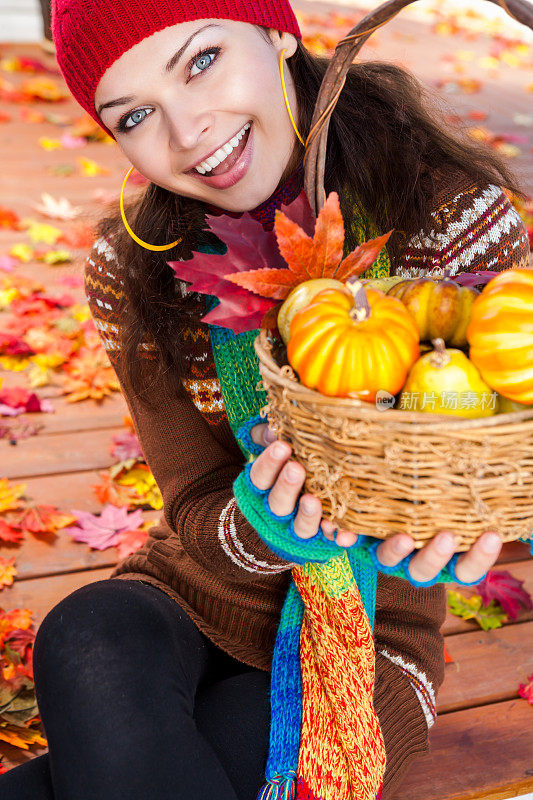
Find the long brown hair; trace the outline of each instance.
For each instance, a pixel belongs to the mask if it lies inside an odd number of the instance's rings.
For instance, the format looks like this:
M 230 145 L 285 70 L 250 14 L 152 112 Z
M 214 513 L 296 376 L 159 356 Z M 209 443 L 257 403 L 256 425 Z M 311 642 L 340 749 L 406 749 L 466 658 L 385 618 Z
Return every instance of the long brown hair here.
M 492 182 L 509 190 L 522 199 L 526 197 L 515 176 L 500 157 L 486 146 L 467 137 L 459 127 L 453 134 L 439 116 L 451 111 L 439 96 L 426 90 L 412 73 L 390 62 L 357 62 L 351 67 L 342 93 L 332 116 L 328 136 L 325 179 L 326 194 L 334 190 L 340 195 L 344 219 L 351 214 L 343 187 L 350 186 L 366 214 L 377 222 L 380 233 L 395 229 L 387 245 L 391 257 L 403 240 L 429 227 L 441 170 L 462 172 L 482 187 Z M 160 254 L 147 251 L 135 244 L 124 229 L 119 215 L 102 221 L 99 232 L 106 237 L 112 236 L 119 261 L 123 265 L 124 297 L 120 355 L 125 380 L 146 405 L 150 405 L 150 388 L 146 378 L 146 361 L 138 355 L 141 342 L 148 340 L 156 347 L 160 378 L 165 381 L 170 392 L 181 393 L 184 372 L 182 333 L 191 316 L 198 313 L 198 302 L 194 296 L 184 299 L 177 296 L 174 273 L 166 261 L 191 257 L 201 235 L 202 241 L 209 241 L 210 233 L 205 231 L 205 211 L 201 202 L 176 195 L 151 183 L 142 197 L 128 208 L 127 214 L 138 237 L 159 245 L 182 236 L 182 242 L 175 249 Z M 329 60 L 311 54 L 300 41 L 296 51 L 288 61 L 297 96 L 299 129 L 304 136 L 308 133 L 317 94 Z M 301 161 L 302 149 L 299 144 L 292 156 Z

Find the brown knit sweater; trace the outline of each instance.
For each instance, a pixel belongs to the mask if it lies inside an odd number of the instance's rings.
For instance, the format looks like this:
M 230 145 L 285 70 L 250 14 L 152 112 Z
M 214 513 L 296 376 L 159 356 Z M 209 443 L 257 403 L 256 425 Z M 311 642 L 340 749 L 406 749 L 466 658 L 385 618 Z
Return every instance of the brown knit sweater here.
M 151 398 L 157 410 L 149 412 L 136 397 L 126 391 L 118 341 L 123 268 L 108 241 L 98 239 L 85 267 L 85 288 L 92 315 L 121 384 L 146 459 L 162 493 L 164 504 L 161 522 L 150 529 L 147 544 L 118 564 L 111 577 L 138 580 L 153 584 L 172 597 L 211 640 L 235 658 L 269 672 L 277 626 L 292 566 L 273 554 L 242 515 L 233 499 L 232 484 L 243 467 L 243 457 L 226 418 L 206 324 L 192 321 L 186 332 L 186 397 L 169 396 L 156 377 L 154 345 L 146 340 L 140 353 L 153 373 Z M 445 586 L 415 588 L 403 579 L 378 573 L 374 634 L 376 655 L 374 703 L 384 737 L 387 763 L 382 800 L 391 800 L 411 760 L 428 749 L 428 731 L 436 719 L 436 693 L 444 678 L 443 639 L 440 629 L 445 617 Z M 481 189 L 457 174 L 442 185 L 434 215 L 438 244 L 429 243 L 424 236 L 413 237 L 402 253 L 391 254 L 392 274 L 411 276 L 419 274 L 497 269 L 529 265 L 529 248 L 525 226 L 504 192 L 494 185 Z M 176 303 L 183 296 L 184 286 L 176 280 Z M 205 313 L 204 298 L 197 296 L 200 314 Z

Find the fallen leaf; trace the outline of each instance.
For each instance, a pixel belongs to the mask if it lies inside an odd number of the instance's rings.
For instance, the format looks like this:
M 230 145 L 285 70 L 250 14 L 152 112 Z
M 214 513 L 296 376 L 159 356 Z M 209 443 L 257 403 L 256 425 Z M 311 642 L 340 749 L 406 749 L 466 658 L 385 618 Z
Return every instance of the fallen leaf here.
M 72 514 L 76 516 L 79 525 L 65 528 L 64 532 L 70 534 L 75 541 L 86 542 L 92 549 L 104 550 L 119 543 L 119 534 L 125 531 L 135 531 L 142 525 L 142 511 L 138 510 L 128 514 L 127 507 L 117 507 L 107 503 L 99 516 L 83 511 L 71 510 Z
M 24 494 L 26 488 L 25 484 L 10 485 L 9 480 L 4 478 L 0 479 L 0 513 L 20 509 L 21 505 L 20 501 Z
M 118 537 L 117 552 L 119 560 L 122 560 L 136 551 L 145 544 L 148 538 L 148 530 L 143 528 L 136 530 L 130 530 L 121 532 Z
M 50 78 L 39 77 L 25 81 L 20 85 L 19 90 L 23 96 L 29 99 L 37 99 L 49 102 L 57 102 L 65 99 L 70 96 L 59 86 L 57 82 Z
M 20 220 L 17 214 L 12 210 L 2 206 L 0 206 L 0 228 L 8 229 L 13 230 L 20 230 Z
M 476 594 L 468 598 L 455 591 L 448 591 L 448 606 L 452 614 L 460 617 L 465 620 L 474 619 L 479 625 L 485 631 L 502 627 L 503 623 L 508 622 L 508 617 L 497 604 L 493 601 L 485 608 L 483 605 L 481 596 Z
M 112 438 L 113 442 L 111 449 L 111 455 L 121 461 L 124 461 L 130 458 L 143 458 L 143 455 L 140 443 L 135 433 L 130 431 L 115 434 Z
M 490 569 L 484 579 L 477 586 L 477 590 L 481 596 L 484 605 L 488 606 L 492 600 L 496 601 L 511 619 L 516 620 L 521 609 L 533 610 L 533 602 L 531 596 L 523 587 L 525 581 L 517 579 L 508 570 L 498 570 Z
M 447 649 L 446 643 L 444 643 L 444 659 L 445 663 L 454 663 L 454 660 L 449 653 Z
M 17 544 L 24 538 L 24 534 L 22 530 L 16 526 L 13 525 L 0 518 L 0 541 Z
M 15 518 L 16 525 L 24 532 L 30 532 L 34 534 L 56 534 L 58 530 L 65 528 L 71 525 L 77 521 L 76 516 L 62 512 L 54 506 L 49 504 L 38 505 L 29 502 L 27 506 L 19 516 Z
M 29 245 L 24 243 L 20 243 L 15 245 L 10 248 L 9 254 L 20 261 L 24 263 L 28 263 L 33 260 L 34 254 L 34 249 Z
M 66 131 L 61 137 L 60 141 L 62 146 L 66 149 L 78 149 L 86 146 L 88 141 L 84 138 L 74 136 Z
M 0 590 L 6 586 L 12 585 L 14 577 L 17 575 L 17 570 L 15 566 L 15 558 L 7 559 L 0 557 Z
M 533 673 L 527 679 L 527 683 L 519 685 L 518 692 L 519 696 L 527 700 L 529 704 L 533 705 Z
M 42 242 L 48 245 L 54 245 L 58 240 L 62 234 L 61 230 L 53 226 L 30 219 L 24 221 L 28 224 L 27 233 L 32 242 L 35 243 Z
M 52 151 L 62 149 L 62 145 L 59 139 L 42 136 L 38 139 L 38 143 L 40 147 L 46 151 Z
M 100 175 L 110 174 L 110 169 L 101 166 L 94 160 L 84 157 L 79 157 L 77 160 L 82 175 L 89 177 L 94 177 Z
M 46 192 L 41 194 L 41 203 L 33 205 L 35 209 L 44 216 L 54 219 L 65 220 L 71 220 L 79 216 L 83 210 L 79 207 L 74 207 L 67 198 L 63 197 L 56 199 Z

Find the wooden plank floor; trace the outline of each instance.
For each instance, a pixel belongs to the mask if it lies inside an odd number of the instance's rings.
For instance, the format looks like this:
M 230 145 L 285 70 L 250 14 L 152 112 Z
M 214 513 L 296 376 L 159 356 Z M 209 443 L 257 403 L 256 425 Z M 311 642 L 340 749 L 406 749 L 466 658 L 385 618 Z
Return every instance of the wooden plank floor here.
M 416 761 L 394 800 L 501 800 L 533 791 L 533 710 L 517 693 L 518 684 L 533 671 L 533 612 L 522 612 L 518 619 L 493 632 L 481 632 L 476 624 L 448 615 L 442 628 L 453 663 L 447 664 L 445 681 L 438 695 L 438 718 L 430 733 L 430 752 Z M 98 471 L 115 462 L 109 451 L 112 435 L 120 431 L 128 408 L 118 394 L 99 405 L 89 402 L 70 405 L 60 398 L 57 387 L 44 387 L 39 394 L 52 400 L 56 413 L 32 416 L 43 428 L 38 435 L 11 446 L 4 440 L 0 441 L 0 475 L 26 484 L 26 493 L 37 502 L 97 512 L 101 508 L 90 487 L 98 481 Z M 58 137 L 58 128 L 51 124 L 29 125 L 19 121 L 17 108 L 8 108 L 14 120 L 0 129 L 4 144 L 9 146 L 10 158 L 3 168 L 0 202 L 23 216 L 37 216 L 32 207 L 44 190 L 56 197 L 66 195 L 73 204 L 83 206 L 87 219 L 96 219 L 102 209 L 92 197 L 95 189 L 118 192 L 126 163 L 115 146 L 91 144 L 81 151 L 42 151 L 37 145 L 38 136 Z M 109 576 L 117 559 L 115 550 L 95 551 L 60 534 L 52 542 L 30 536 L 21 547 L 1 546 L 0 555 L 16 557 L 18 573 L 14 586 L 3 588 L 0 597 L 1 608 L 27 607 L 33 610 L 36 628 L 54 605 L 77 588 Z M 378 35 L 379 45 L 365 57 L 382 58 L 407 66 L 428 84 L 442 75 L 442 57 L 453 49 L 450 39 L 427 37 L 427 26 L 402 22 L 401 17 Z M 512 123 L 513 113 L 524 112 L 523 75 L 505 69 L 500 86 L 494 77 L 473 100 L 460 95 L 446 100 L 460 113 L 475 107 L 491 112 L 487 124 L 493 130 L 523 135 L 525 130 Z M 524 544 L 506 544 L 498 563 L 525 582 L 525 588 L 533 595 L 533 563 Z M 76 176 L 66 178 L 49 173 L 48 166 L 73 163 L 79 154 L 96 160 L 111 171 L 95 180 Z M 84 254 L 80 252 L 73 264 L 54 268 L 35 263 L 22 266 L 19 271 L 56 290 L 56 277 L 81 273 Z M 525 147 L 524 155 L 511 164 L 521 176 L 526 190 L 533 195 L 533 159 Z M 7 765 L 16 765 L 47 750 L 41 747 L 25 753 L 0 742 L 0 751 Z M 0 55 L 22 54 L 41 59 L 47 58 L 34 46 L 0 45 Z M 16 232 L 0 231 L 0 256 L 23 237 Z M 460 41 L 455 46 L 487 56 L 488 41 Z M 332 7 L 325 3 L 306 3 L 302 0 L 294 5 L 304 11 L 323 12 Z M 24 385 L 23 374 L 2 372 L 3 385 Z M 77 114 L 73 102 L 62 104 L 61 113 Z M 83 302 L 82 290 L 58 289 L 70 292 Z M 157 516 L 157 512 L 146 512 L 147 519 Z

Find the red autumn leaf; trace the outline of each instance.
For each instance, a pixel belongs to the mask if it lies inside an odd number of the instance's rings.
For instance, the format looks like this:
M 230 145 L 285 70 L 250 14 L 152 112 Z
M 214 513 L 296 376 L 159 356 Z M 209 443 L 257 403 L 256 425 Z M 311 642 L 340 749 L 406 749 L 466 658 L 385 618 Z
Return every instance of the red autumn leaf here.
M 525 684 L 520 684 L 518 691 L 519 696 L 527 700 L 529 704 L 533 705 L 533 673 L 527 679 L 528 682 Z
M 316 224 L 305 192 L 301 192 L 294 202 L 276 211 L 275 222 L 275 234 L 267 231 L 246 212 L 238 218 L 209 218 L 209 227 L 228 246 L 225 255 L 197 253 L 189 261 L 169 262 L 178 278 L 189 283 L 188 291 L 214 296 L 220 302 L 202 320 L 238 332 L 255 329 L 262 324 L 273 325 L 273 309 L 277 301 L 285 299 L 294 287 L 307 280 L 322 277 L 336 277 L 340 266 L 343 279 L 360 274 L 373 263 L 392 232 L 362 245 L 343 261 L 344 225 L 337 193 L 331 193 L 319 214 Z
M 2 519 L 0 519 L 0 541 L 5 542 L 19 543 L 24 537 L 24 533 L 18 526 L 9 524 L 9 523 Z
M 11 210 L 0 205 L 0 228 L 5 228 L 13 230 L 20 230 L 20 220 L 17 214 Z
M 522 608 L 529 610 L 533 609 L 533 604 L 531 596 L 523 587 L 524 581 L 518 579 L 506 570 L 501 571 L 497 570 L 489 570 L 488 575 L 477 585 L 477 590 L 481 597 L 484 606 L 488 606 L 493 599 L 500 604 L 503 610 L 511 619 L 516 620 L 519 612 Z
M 451 656 L 447 650 L 447 647 L 445 642 L 444 645 L 444 657 L 445 663 L 454 663 L 454 659 Z
M 0 331 L 0 354 L 5 355 L 24 355 L 26 356 L 34 354 L 34 350 L 25 342 L 19 337 L 2 331 Z

